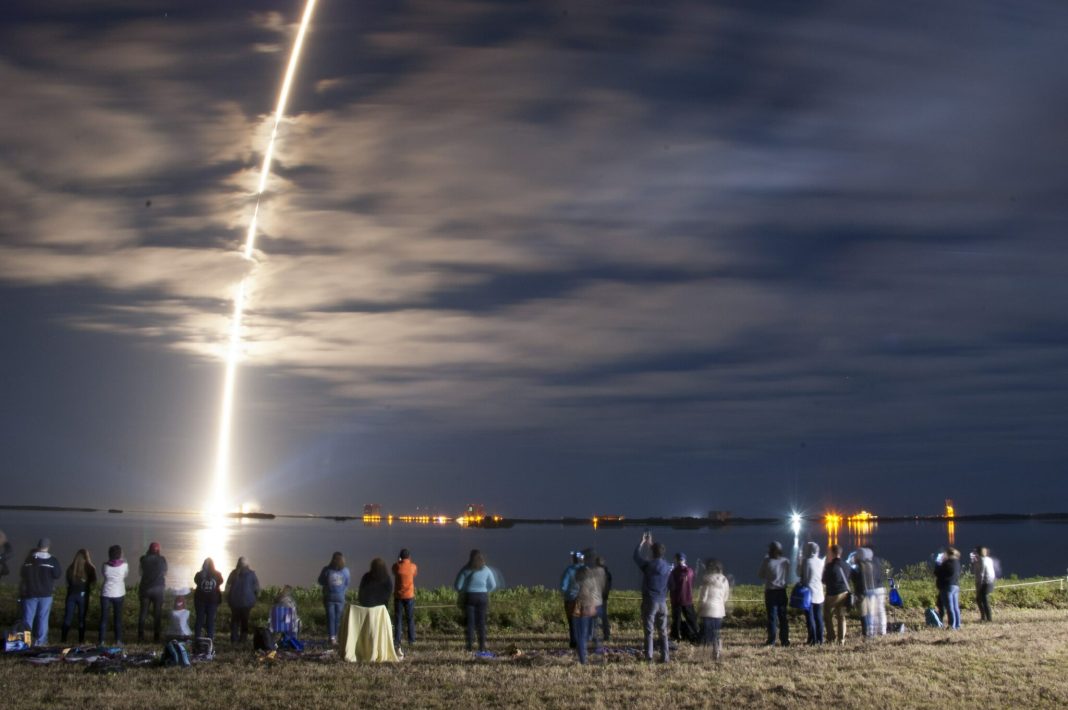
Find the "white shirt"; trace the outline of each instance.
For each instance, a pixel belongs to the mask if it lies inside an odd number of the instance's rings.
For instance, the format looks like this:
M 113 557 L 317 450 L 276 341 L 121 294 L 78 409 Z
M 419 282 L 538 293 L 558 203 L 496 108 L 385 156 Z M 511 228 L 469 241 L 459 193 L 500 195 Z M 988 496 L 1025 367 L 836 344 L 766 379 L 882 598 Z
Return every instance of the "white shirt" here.
M 826 559 L 815 555 L 799 561 L 798 570 L 798 575 L 801 583 L 810 589 L 812 604 L 824 604 L 825 598 L 822 577 Z
M 787 585 L 788 572 L 789 568 L 789 561 L 784 557 L 774 558 L 766 557 L 759 573 L 759 577 L 765 581 L 765 589 L 785 589 Z
M 120 566 L 114 566 L 107 564 L 103 565 L 102 570 L 103 582 L 101 590 L 101 596 L 111 598 L 120 598 L 125 596 L 126 592 L 125 585 L 125 581 L 128 575 L 129 568 L 127 563 L 124 560 Z

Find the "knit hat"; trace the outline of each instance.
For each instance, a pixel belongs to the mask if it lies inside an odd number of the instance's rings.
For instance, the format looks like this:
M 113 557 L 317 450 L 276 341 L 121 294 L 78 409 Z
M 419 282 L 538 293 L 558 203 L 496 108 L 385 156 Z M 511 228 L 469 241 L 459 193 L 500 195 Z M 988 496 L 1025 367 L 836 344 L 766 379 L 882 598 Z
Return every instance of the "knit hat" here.
M 161 552 L 161 548 L 159 542 L 151 542 L 148 549 L 148 554 L 153 555 L 159 555 Z

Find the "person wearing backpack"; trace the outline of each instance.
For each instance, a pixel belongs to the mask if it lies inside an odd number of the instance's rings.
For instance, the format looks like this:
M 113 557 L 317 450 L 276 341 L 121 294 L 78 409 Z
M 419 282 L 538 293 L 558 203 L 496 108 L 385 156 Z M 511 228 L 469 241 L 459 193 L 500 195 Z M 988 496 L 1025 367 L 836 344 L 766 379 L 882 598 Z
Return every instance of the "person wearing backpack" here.
M 850 604 L 849 571 L 841 556 L 841 547 L 836 544 L 829 548 L 822 575 L 822 583 L 826 585 L 824 607 L 826 638 L 828 642 L 844 645 L 846 636 L 846 619 Z
M 321 570 L 318 581 L 322 589 L 324 607 L 326 612 L 329 638 L 331 644 L 336 645 L 339 627 L 344 610 L 345 598 L 351 579 L 350 573 L 341 552 L 334 552 L 330 563 Z
M 777 631 L 781 646 L 790 646 L 788 619 L 787 615 L 788 601 L 786 589 L 789 570 L 789 561 L 784 557 L 781 543 L 776 541 L 769 544 L 767 555 L 764 559 L 758 574 L 759 578 L 764 581 L 764 596 L 766 611 L 766 621 L 767 637 L 764 646 L 774 646 Z
M 211 557 L 204 559 L 201 570 L 194 575 L 194 594 L 195 614 L 194 635 L 200 638 L 202 629 L 208 638 L 214 640 L 215 630 L 215 621 L 218 608 L 222 600 L 222 593 L 223 577 L 216 569 Z
M 822 578 L 826 559 L 819 557 L 819 547 L 817 543 L 810 541 L 805 544 L 803 557 L 799 555 L 797 563 L 797 572 L 799 583 L 810 590 L 810 608 L 804 610 L 808 635 L 806 645 L 822 645 L 824 641 L 824 621 L 822 611 L 825 598 Z
M 410 551 L 406 548 L 401 550 L 398 556 L 398 561 L 393 564 L 392 571 L 395 580 L 394 589 L 394 644 L 397 649 L 401 647 L 402 619 L 407 618 L 407 638 L 409 646 L 415 643 L 415 626 L 414 611 L 415 591 L 414 580 L 417 574 L 417 565 L 410 560 Z
M 32 630 L 33 645 L 45 645 L 47 641 L 48 625 L 55 583 L 64 574 L 59 561 L 49 553 L 50 543 L 49 538 L 41 538 L 36 549 L 28 555 L 21 569 L 19 591 L 21 598 L 23 623 Z
M 137 638 L 139 642 L 144 642 L 145 634 L 145 624 L 150 608 L 153 618 L 153 641 L 160 642 L 162 618 L 162 608 L 164 593 L 166 586 L 167 560 L 161 554 L 161 548 L 159 542 L 151 542 L 146 553 L 139 559 L 140 575 L 140 581 L 138 590 L 139 604 Z
M 255 605 L 260 591 L 260 586 L 257 575 L 250 567 L 245 557 L 239 557 L 235 569 L 230 573 L 225 585 L 227 601 L 231 609 L 230 632 L 230 639 L 233 644 L 246 642 L 249 630 L 249 620 L 252 609 Z
M 114 637 L 116 645 L 122 645 L 123 620 L 122 615 L 123 604 L 126 592 L 125 582 L 128 576 L 129 568 L 127 563 L 122 557 L 122 548 L 118 545 L 112 545 L 108 551 L 109 560 L 102 569 L 103 582 L 101 588 L 101 612 L 99 628 L 99 643 L 104 646 L 106 635 L 109 611 L 113 616 Z
M 85 641 L 88 604 L 97 579 L 97 571 L 90 558 L 89 551 L 83 548 L 78 550 L 71 564 L 66 571 L 67 589 L 65 612 L 61 629 L 61 641 L 65 644 L 76 615 L 78 623 L 78 643 L 82 645 Z

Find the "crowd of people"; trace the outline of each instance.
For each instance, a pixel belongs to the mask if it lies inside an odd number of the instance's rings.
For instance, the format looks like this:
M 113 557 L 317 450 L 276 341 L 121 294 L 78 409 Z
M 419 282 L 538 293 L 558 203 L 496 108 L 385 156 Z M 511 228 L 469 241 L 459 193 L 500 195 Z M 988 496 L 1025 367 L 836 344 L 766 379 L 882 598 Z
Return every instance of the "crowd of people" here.
M 870 547 L 862 547 L 845 557 L 839 545 L 832 545 L 824 558 L 815 542 L 806 543 L 793 561 L 788 558 L 779 542 L 771 542 L 758 574 L 763 584 L 766 615 L 766 645 L 790 645 L 789 607 L 798 607 L 804 614 L 808 645 L 845 642 L 848 611 L 858 609 L 863 637 L 887 634 L 888 581 L 885 566 Z M 641 575 L 641 618 L 644 657 L 651 662 L 658 648 L 660 662 L 670 661 L 671 642 L 689 641 L 708 648 L 715 659 L 723 657 L 722 631 L 732 584 L 719 560 L 709 559 L 694 570 L 680 551 L 668 562 L 666 546 L 645 532 L 632 555 Z M 65 576 L 67 591 L 61 629 L 63 644 L 75 629 L 79 645 L 86 642 L 86 617 L 94 588 L 99 584 L 99 644 L 106 644 L 109 628 L 114 644 L 123 644 L 123 612 L 130 568 L 119 545 L 109 547 L 106 561 L 98 571 L 87 549 L 79 549 L 65 571 L 50 551 L 51 541 L 43 537 L 21 566 L 19 592 L 22 619 L 37 645 L 46 644 L 54 589 Z M 139 561 L 137 642 L 146 641 L 146 625 L 151 617 L 152 639 L 203 637 L 215 639 L 217 611 L 225 600 L 230 609 L 230 641 L 244 644 L 250 635 L 250 615 L 261 593 L 258 576 L 243 556 L 225 580 L 208 557 L 187 587 L 175 587 L 166 635 L 162 626 L 168 566 L 159 543 L 153 541 Z M 580 663 L 586 663 L 591 644 L 597 654 L 612 637 L 607 607 L 613 579 L 604 558 L 592 549 L 572 552 L 559 584 L 570 641 Z M 400 655 L 403 640 L 415 644 L 415 581 L 418 570 L 408 549 L 401 549 L 391 568 L 377 556 L 359 580 L 355 599 L 361 607 L 393 606 L 393 644 Z M 490 595 L 498 586 L 498 579 L 477 548 L 455 577 L 454 588 L 464 617 L 466 650 L 486 654 L 486 621 Z M 335 552 L 318 576 L 330 644 L 336 644 L 352 577 L 341 552 Z M 951 630 L 960 628 L 961 552 L 949 546 L 932 561 L 938 597 L 937 614 Z M 992 620 L 990 601 L 996 575 L 995 563 L 984 546 L 971 553 L 981 621 Z M 287 618 L 284 631 L 300 629 L 291 587 L 284 587 L 275 599 L 270 619 Z M 187 597 L 191 592 L 195 608 L 194 624 L 190 627 Z M 897 591 L 889 579 L 891 604 Z M 796 580 L 792 594 L 788 588 L 792 575 Z

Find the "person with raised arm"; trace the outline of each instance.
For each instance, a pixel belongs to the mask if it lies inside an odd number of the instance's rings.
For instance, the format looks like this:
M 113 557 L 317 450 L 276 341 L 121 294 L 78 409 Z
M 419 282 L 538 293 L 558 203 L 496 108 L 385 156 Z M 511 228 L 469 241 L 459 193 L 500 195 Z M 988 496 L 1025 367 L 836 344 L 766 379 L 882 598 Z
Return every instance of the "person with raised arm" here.
M 653 633 L 655 627 L 660 643 L 660 660 L 666 664 L 670 659 L 670 651 L 668 631 L 667 589 L 671 566 L 664 558 L 667 549 L 663 543 L 654 543 L 651 532 L 646 531 L 633 554 L 633 558 L 642 574 L 642 589 L 641 616 L 644 633 L 644 652 L 647 661 L 653 661 L 654 647 Z

